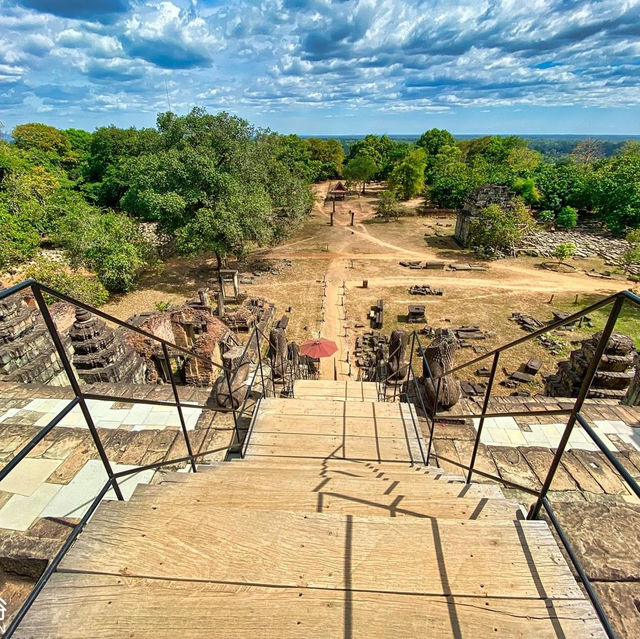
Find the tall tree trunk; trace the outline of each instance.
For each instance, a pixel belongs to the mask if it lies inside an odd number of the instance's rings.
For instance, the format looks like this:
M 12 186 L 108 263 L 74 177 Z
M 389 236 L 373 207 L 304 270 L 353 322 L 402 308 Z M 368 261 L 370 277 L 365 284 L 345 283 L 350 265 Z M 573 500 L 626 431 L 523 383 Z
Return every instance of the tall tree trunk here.
M 222 268 L 223 264 L 222 257 L 216 252 L 215 254 L 217 262 L 217 269 L 219 272 Z

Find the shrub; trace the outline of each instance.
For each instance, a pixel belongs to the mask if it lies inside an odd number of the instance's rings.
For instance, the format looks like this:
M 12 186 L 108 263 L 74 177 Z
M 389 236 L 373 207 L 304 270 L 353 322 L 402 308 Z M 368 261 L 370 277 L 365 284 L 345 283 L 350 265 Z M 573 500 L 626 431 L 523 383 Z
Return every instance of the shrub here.
M 556 218 L 556 223 L 558 227 L 567 229 L 574 228 L 577 224 L 578 217 L 577 212 L 575 208 L 568 206 L 566 206 L 561 209 Z
M 394 192 L 390 190 L 384 190 L 379 193 L 378 200 L 376 206 L 376 212 L 377 216 L 381 217 L 387 221 L 388 221 L 390 217 L 397 217 L 398 215 L 399 208 L 396 196 Z
M 527 233 L 534 227 L 535 223 L 530 213 L 520 200 L 512 207 L 505 209 L 496 204 L 491 204 L 479 213 L 472 222 L 470 230 L 471 244 L 476 247 L 482 247 L 495 250 L 510 249 L 518 245 Z
M 576 245 L 572 242 L 568 242 L 564 243 L 561 243 L 556 246 L 552 255 L 557 258 L 561 263 L 567 259 L 575 254 L 576 250 Z
M 544 210 L 538 213 L 538 219 L 541 223 L 546 224 L 550 224 L 554 222 L 555 218 L 555 213 L 551 210 Z
M 33 256 L 38 248 L 40 241 L 40 237 L 36 230 L 25 220 L 18 216 L 13 215 L 4 209 L 0 207 L 0 228 L 2 228 L 2 236 L 0 239 L 0 268 L 4 268 L 13 264 L 21 262 Z
M 105 303 L 110 295 L 100 281 L 93 277 L 83 275 L 56 261 L 40 258 L 26 270 L 26 276 L 50 287 L 61 293 L 65 294 L 87 304 L 99 306 Z M 47 296 L 47 303 L 55 302 L 55 298 Z

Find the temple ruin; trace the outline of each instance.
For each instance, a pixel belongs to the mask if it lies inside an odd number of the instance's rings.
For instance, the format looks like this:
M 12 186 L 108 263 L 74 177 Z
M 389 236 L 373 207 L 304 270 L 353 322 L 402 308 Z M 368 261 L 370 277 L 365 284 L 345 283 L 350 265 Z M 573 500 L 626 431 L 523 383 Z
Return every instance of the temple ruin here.
M 603 399 L 623 399 L 634 376 L 634 364 L 636 356 L 633 340 L 622 333 L 614 332 L 611 336 L 601 360 L 588 397 Z M 603 332 L 598 332 L 589 338 L 582 341 L 580 348 L 571 352 L 569 360 L 560 362 L 556 374 L 548 377 L 546 381 L 545 394 L 554 397 L 576 397 Z
M 144 361 L 137 352 L 128 347 L 120 332 L 116 332 L 103 321 L 85 309 L 77 308 L 75 316 L 75 321 L 69 332 L 73 353 L 72 362 L 81 380 L 89 384 L 99 382 L 112 382 L 143 383 L 145 379 L 145 373 L 146 367 Z
M 487 184 L 474 190 L 465 200 L 462 207 L 458 212 L 454 237 L 459 244 L 464 247 L 468 246 L 472 221 L 481 211 L 491 204 L 497 204 L 504 209 L 509 208 L 513 206 L 516 193 L 505 185 Z
M 0 301 L 0 379 L 7 382 L 40 383 L 61 386 L 68 383 L 63 367 L 40 314 L 28 301 L 29 293 L 19 293 Z M 0 282 L 0 289 L 4 288 Z

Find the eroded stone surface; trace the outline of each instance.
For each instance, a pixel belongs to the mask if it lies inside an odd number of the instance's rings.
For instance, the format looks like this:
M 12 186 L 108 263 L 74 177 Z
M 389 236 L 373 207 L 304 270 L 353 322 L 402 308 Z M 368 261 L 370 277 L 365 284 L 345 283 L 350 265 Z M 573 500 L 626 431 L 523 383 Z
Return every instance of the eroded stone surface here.
M 640 506 L 608 503 L 581 502 L 583 503 L 562 503 L 554 504 L 554 509 L 561 524 L 565 530 L 580 561 L 590 579 L 610 581 L 640 581 L 640 537 L 637 533 L 640 529 Z

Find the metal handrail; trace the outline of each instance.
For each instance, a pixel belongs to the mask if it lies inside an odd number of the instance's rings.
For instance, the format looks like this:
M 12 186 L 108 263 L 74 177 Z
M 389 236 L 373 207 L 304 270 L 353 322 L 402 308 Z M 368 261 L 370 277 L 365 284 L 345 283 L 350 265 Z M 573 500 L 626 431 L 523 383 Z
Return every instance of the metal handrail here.
M 510 486 L 520 488 L 537 497 L 528 514 L 526 519 L 536 519 L 544 508 L 581 580 L 609 639 L 616 639 L 616 635 L 592 586 L 567 536 L 554 513 L 547 496 L 574 427 L 577 422 L 620 474 L 635 495 L 640 497 L 640 485 L 615 456 L 580 413 L 588 394 L 624 303 L 627 301 L 640 308 L 640 297 L 625 289 L 564 318 L 550 323 L 538 330 L 434 376 L 431 371 L 418 335 L 414 330 L 410 362 L 413 357 L 414 344 L 417 344 L 426 374 L 433 385 L 437 382 L 436 395 L 431 410 L 430 440 L 433 436 L 434 423 L 438 416 L 437 408 L 441 380 L 446 376 L 476 364 L 488 358 L 494 357 L 480 415 L 456 415 L 456 418 L 470 418 L 479 419 L 470 465 L 458 464 L 468 470 L 466 481 L 471 482 L 485 419 L 489 417 L 511 417 L 533 415 L 569 415 L 567 423 L 547 474 L 540 490 L 533 490 L 480 471 L 474 472 Z M 490 413 L 488 409 L 499 360 L 501 353 L 566 324 L 570 324 L 590 313 L 612 304 L 608 318 L 588 367 L 572 409 L 513 411 Z M 427 464 L 430 456 L 431 440 L 427 452 Z M 421 400 L 423 394 L 417 393 Z
M 35 446 L 76 407 L 80 407 L 107 475 L 108 479 L 54 558 L 48 565 L 7 629 L 3 636 L 8 639 L 12 636 L 40 592 L 107 492 L 112 488 L 118 500 L 125 500 L 117 479 L 149 469 L 155 469 L 184 462 L 190 463 L 193 472 L 197 472 L 196 459 L 229 448 L 223 447 L 194 453 L 182 411 L 182 407 L 207 408 L 206 404 L 182 402 L 169 364 L 169 347 L 225 370 L 227 381 L 235 380 L 239 366 L 243 362 L 249 345 L 255 337 L 262 383 L 260 397 L 266 394 L 262 364 L 260 337 L 257 327 L 249 339 L 231 379 L 229 371 L 211 359 L 163 339 L 58 292 L 33 280 L 27 280 L 16 285 L 0 291 L 0 301 L 24 290 L 30 288 L 73 392 L 74 396 L 49 423 L 36 434 L 0 471 L 0 481 L 10 474 Z M 43 293 L 75 305 L 127 329 L 131 330 L 160 343 L 168 369 L 167 374 L 171 384 L 174 398 L 174 402 L 149 399 L 140 399 L 95 393 L 85 393 L 81 387 L 52 316 L 44 299 Z M 188 455 L 141 466 L 118 472 L 114 472 L 87 403 L 89 399 L 108 401 L 119 401 L 176 407 Z M 237 442 L 244 454 L 238 428 L 237 417 L 230 394 L 234 425 L 234 430 Z M 254 375 L 245 395 L 240 414 L 244 411 L 258 373 L 254 370 Z

